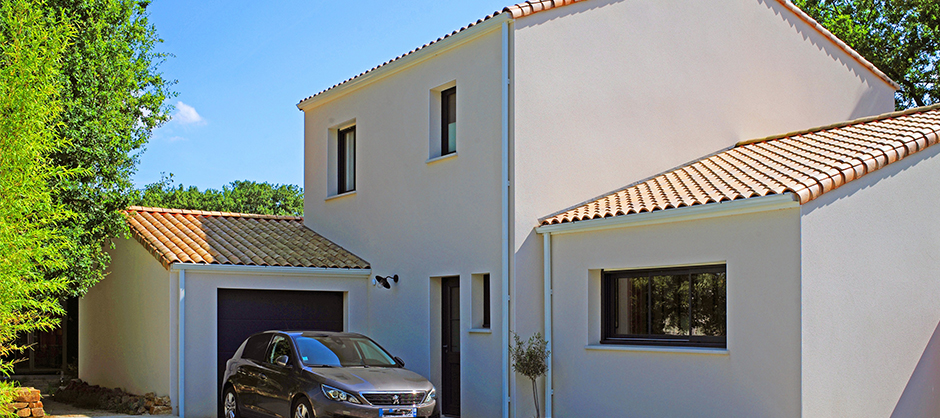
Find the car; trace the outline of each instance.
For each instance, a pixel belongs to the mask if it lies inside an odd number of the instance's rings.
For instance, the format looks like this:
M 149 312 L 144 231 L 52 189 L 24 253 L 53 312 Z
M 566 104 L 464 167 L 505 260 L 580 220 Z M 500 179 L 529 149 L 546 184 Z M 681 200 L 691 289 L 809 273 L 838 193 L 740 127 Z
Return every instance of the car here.
M 222 379 L 221 402 L 224 418 L 309 418 L 342 417 L 368 418 L 377 417 L 440 417 L 435 388 L 425 377 L 404 368 L 404 362 L 391 354 L 368 337 L 357 333 L 309 331 L 266 331 L 248 337 L 226 364 Z

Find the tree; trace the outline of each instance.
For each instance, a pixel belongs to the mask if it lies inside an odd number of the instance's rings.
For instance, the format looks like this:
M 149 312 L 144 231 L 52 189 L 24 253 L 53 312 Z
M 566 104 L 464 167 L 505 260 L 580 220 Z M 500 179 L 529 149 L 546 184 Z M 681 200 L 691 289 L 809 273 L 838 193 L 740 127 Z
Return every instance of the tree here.
M 62 278 L 47 279 L 46 272 L 64 267 L 62 252 L 69 250 L 70 242 L 56 230 L 55 224 L 68 219 L 70 213 L 54 204 L 49 184 L 54 178 L 67 178 L 75 173 L 49 164 L 49 156 L 59 144 L 52 128 L 60 112 L 59 91 L 59 60 L 70 32 L 70 27 L 56 15 L 44 13 L 42 0 L 5 0 L 0 5 L 0 374 L 7 375 L 12 371 L 12 362 L 2 359 L 20 352 L 24 348 L 14 344 L 18 334 L 39 329 L 49 329 L 57 323 L 53 316 L 62 312 L 56 296 L 69 284 Z M 11 397 L 11 383 L 0 383 L 0 405 L 7 405 Z M 12 415 L 10 411 L 3 409 L 0 414 Z
M 163 176 L 160 181 L 146 186 L 138 192 L 133 204 L 141 206 L 248 213 L 303 216 L 303 190 L 295 185 L 278 185 L 267 183 L 259 183 L 246 180 L 233 182 L 219 190 L 209 189 L 201 191 L 193 185 L 185 189 L 183 185 L 173 187 L 172 173 L 168 176 Z
M 160 40 L 145 11 L 149 1 L 123 0 L 47 0 L 46 7 L 50 13 L 67 15 L 76 30 L 62 57 L 61 92 L 64 108 L 55 127 L 64 144 L 51 155 L 50 164 L 78 170 L 82 174 L 70 177 L 56 177 L 51 180 L 54 201 L 75 212 L 73 217 L 59 221 L 57 225 L 73 244 L 66 253 L 66 267 L 52 271 L 50 275 L 68 277 L 72 284 L 68 292 L 76 296 L 84 294 L 91 286 L 103 278 L 104 270 L 110 259 L 106 251 L 112 237 L 126 235 L 128 231 L 121 211 L 127 207 L 133 191 L 131 176 L 135 172 L 138 156 L 154 129 L 169 119 L 169 109 L 163 102 L 173 94 L 168 89 L 174 83 L 164 79 L 157 69 L 167 55 L 153 51 Z
M 540 417 L 540 410 L 538 398 L 538 392 L 536 380 L 548 371 L 548 367 L 547 362 L 551 352 L 547 348 L 547 342 L 540 333 L 537 332 L 524 343 L 518 334 L 513 333 L 514 345 L 510 345 L 510 352 L 512 360 L 512 366 L 514 371 L 527 377 L 531 380 L 534 400 L 535 404 L 536 417 Z
M 940 59 L 940 3 L 936 0 L 793 0 L 794 4 L 799 7 L 902 86 L 895 97 L 897 110 L 940 103 L 940 69 L 937 64 Z

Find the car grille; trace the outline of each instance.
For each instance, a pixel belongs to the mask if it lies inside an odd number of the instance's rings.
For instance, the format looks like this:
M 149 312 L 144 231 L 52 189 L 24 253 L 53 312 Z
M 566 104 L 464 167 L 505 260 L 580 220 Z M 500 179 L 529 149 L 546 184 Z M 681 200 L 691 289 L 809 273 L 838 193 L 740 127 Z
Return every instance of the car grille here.
M 427 393 L 426 391 L 420 391 L 418 392 L 398 392 L 376 393 L 360 393 L 371 405 L 415 405 L 420 403 L 425 397 Z

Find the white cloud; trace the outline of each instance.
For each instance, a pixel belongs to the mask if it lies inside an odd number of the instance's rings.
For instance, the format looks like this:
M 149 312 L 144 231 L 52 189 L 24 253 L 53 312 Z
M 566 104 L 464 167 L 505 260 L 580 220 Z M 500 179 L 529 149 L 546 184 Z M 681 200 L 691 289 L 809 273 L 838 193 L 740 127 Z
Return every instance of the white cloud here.
M 195 108 L 180 101 L 178 101 L 176 105 L 176 111 L 172 119 L 183 125 L 200 124 L 205 124 L 206 120 L 200 115 L 198 113 Z
M 166 139 L 166 140 L 170 142 L 175 142 L 183 140 L 186 140 L 187 138 L 179 136 L 173 136 Z

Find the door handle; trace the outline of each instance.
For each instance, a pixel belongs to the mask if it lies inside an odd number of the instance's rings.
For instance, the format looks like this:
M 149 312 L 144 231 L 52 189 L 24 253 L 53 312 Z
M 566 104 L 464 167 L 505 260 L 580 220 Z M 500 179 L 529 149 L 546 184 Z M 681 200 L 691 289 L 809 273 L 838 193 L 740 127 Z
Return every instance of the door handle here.
M 267 380 L 267 378 L 265 374 L 261 373 L 259 373 L 259 378 L 263 380 Z

